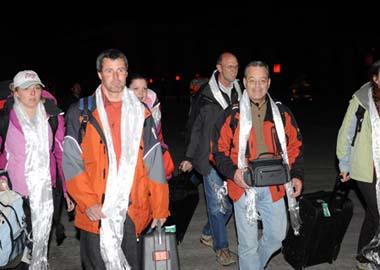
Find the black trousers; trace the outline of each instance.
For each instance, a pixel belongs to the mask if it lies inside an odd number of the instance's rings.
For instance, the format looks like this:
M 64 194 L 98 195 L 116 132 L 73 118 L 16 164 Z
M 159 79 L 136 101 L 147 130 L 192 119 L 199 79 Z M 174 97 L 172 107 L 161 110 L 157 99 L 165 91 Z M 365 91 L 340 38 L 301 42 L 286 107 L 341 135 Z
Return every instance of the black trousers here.
M 362 248 L 368 244 L 372 239 L 377 231 L 379 224 L 379 214 L 377 205 L 376 190 L 376 179 L 374 179 L 372 183 L 368 183 L 356 181 L 358 187 L 364 198 L 366 204 L 365 209 L 365 217 L 360 232 L 357 251 L 359 255 L 362 249 Z
M 106 269 L 100 253 L 100 238 L 98 234 L 91 233 L 83 230 L 81 230 L 80 235 L 80 252 L 82 264 L 83 269 L 88 270 L 104 270 Z M 135 230 L 135 226 L 128 215 L 124 224 L 124 235 L 122 243 L 122 249 L 127 260 L 133 270 L 141 270 L 141 246 L 140 242 L 137 242 Z
M 53 226 L 55 226 L 55 230 L 56 238 L 63 237 L 62 234 L 64 235 L 64 227 L 62 223 L 61 222 L 61 216 L 64 196 L 62 186 L 61 179 L 57 176 L 56 182 L 56 186 L 53 190 L 53 203 L 54 207 L 53 220 Z

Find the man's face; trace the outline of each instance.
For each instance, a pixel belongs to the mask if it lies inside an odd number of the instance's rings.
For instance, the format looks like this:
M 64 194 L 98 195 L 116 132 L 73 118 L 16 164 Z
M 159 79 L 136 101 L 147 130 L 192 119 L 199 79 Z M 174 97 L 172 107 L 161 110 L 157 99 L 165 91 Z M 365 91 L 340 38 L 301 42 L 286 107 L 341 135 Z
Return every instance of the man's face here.
M 115 60 L 108 58 L 104 58 L 102 64 L 102 71 L 98 72 L 98 76 L 102 82 L 102 84 L 105 90 L 111 93 L 118 93 L 122 92 L 126 84 L 126 80 L 128 73 L 126 64 L 122 58 L 114 59 Z
M 72 93 L 77 96 L 80 96 L 81 92 L 81 85 L 78 83 L 74 83 L 71 89 Z
M 223 57 L 221 63 L 217 65 L 217 68 L 223 80 L 227 81 L 231 83 L 236 79 L 238 72 L 239 65 L 237 60 L 235 56 L 228 54 Z
M 270 78 L 268 78 L 267 70 L 263 67 L 256 66 L 252 66 L 247 69 L 247 74 L 243 81 L 250 99 L 254 102 L 259 103 L 263 101 L 264 100 L 270 86 Z

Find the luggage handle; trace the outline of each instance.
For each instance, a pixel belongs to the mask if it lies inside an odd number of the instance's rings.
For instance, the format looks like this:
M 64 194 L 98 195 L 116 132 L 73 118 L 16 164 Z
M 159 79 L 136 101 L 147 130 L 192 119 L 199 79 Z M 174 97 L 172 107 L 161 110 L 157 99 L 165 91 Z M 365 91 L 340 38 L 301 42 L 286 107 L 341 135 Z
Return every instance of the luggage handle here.
M 338 205 L 339 209 L 342 209 L 344 201 L 347 199 L 350 190 L 349 183 L 347 182 L 342 182 L 341 180 L 341 176 L 338 174 L 336 178 L 336 179 L 333 190 L 329 199 L 329 200 L 328 204 L 331 205 L 336 201 L 336 195 L 339 193 L 341 193 L 341 197 L 342 199 L 340 205 Z
M 163 234 L 162 230 L 162 226 L 160 221 L 157 222 L 158 238 L 159 244 L 161 247 L 162 243 L 162 232 Z
M 158 221 L 156 227 L 150 227 L 146 233 L 147 235 L 150 234 L 155 233 L 156 230 L 158 235 L 159 245 L 163 244 L 162 243 L 162 239 L 163 235 L 162 237 L 163 231 L 162 226 L 160 222 L 161 221 Z

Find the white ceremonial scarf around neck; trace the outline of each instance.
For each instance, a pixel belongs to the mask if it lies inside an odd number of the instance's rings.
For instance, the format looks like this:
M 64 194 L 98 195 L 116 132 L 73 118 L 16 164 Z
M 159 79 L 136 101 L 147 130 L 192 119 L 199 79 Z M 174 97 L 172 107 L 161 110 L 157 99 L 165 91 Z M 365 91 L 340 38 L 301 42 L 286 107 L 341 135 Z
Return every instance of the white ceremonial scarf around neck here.
M 379 179 L 380 175 L 380 119 L 374 100 L 373 101 L 372 87 L 368 90 L 369 110 L 369 115 L 371 123 L 372 135 L 372 152 L 377 181 L 376 183 L 377 205 L 379 210 L 378 210 L 380 213 L 380 183 Z
M 229 102 L 226 101 L 222 94 L 215 77 L 215 73 L 219 71 L 215 70 L 212 75 L 209 81 L 209 85 L 212 93 L 214 97 L 223 109 L 223 110 L 227 108 L 229 106 Z M 237 92 L 238 96 L 238 100 L 240 100 L 241 96 L 242 96 L 241 91 L 239 84 L 237 80 L 236 79 L 233 83 L 234 87 Z
M 239 140 L 238 163 L 238 169 L 246 168 L 248 165 L 246 161 L 246 149 L 252 126 L 252 117 L 250 99 L 246 89 L 240 101 L 240 125 Z M 285 131 L 280 112 L 278 107 L 269 94 L 267 94 L 272 111 L 276 131 L 281 147 L 282 153 L 282 157 L 285 163 L 289 164 L 287 152 Z M 246 216 L 248 223 L 253 224 L 255 220 L 259 219 L 260 217 L 257 211 L 256 204 L 256 193 L 255 188 L 250 188 L 246 190 Z M 287 195 L 289 208 L 291 208 L 298 213 L 298 205 L 296 199 L 292 196 L 294 192 L 291 181 L 285 184 L 286 193 Z M 292 220 L 292 226 L 296 234 L 298 234 L 300 223 L 299 219 L 294 223 Z
M 111 132 L 102 96 L 101 85 L 95 92 L 97 108 L 106 140 L 108 151 L 109 167 L 106 188 L 106 193 L 104 202 L 102 207 L 102 211 L 106 217 L 101 220 L 100 237 L 100 245 L 102 258 L 107 270 L 122 269 L 131 269 L 121 248 L 123 236 L 124 222 L 126 218 L 129 202 L 129 197 L 134 177 L 140 143 L 142 135 L 143 124 L 145 119 L 144 114 L 145 107 L 137 98 L 132 91 L 126 88 L 123 91 L 121 113 L 121 125 L 120 129 L 121 135 L 121 155 L 118 167 Z
M 48 269 L 47 253 L 48 251 L 48 242 L 51 228 L 53 213 L 52 187 L 50 170 L 49 133 L 48 117 L 41 101 L 38 105 L 34 119 L 31 120 L 23 109 L 21 104 L 16 96 L 13 109 L 14 109 L 23 132 L 25 140 L 25 178 L 29 193 L 29 198 L 30 204 L 33 241 L 32 258 L 29 267 L 30 270 L 43 270 Z
M 157 98 L 157 97 L 156 93 L 152 90 L 151 89 L 147 89 L 149 98 L 151 99 L 151 104 L 147 104 L 150 110 L 156 126 L 157 128 L 161 120 L 161 116 L 160 103 L 154 104 Z

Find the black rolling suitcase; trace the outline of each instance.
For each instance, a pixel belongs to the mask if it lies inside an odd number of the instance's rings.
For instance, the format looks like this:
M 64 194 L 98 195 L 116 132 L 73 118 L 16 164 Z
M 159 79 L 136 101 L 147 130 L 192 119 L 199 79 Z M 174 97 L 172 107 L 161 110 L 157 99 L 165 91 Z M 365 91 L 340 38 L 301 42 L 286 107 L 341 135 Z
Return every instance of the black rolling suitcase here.
M 341 184 L 339 179 L 332 192 L 320 191 L 303 195 L 300 199 L 300 214 L 302 222 L 300 235 L 295 236 L 291 227 L 289 230 L 285 240 L 283 242 L 282 252 L 286 261 L 295 269 L 303 269 L 306 267 L 327 262 L 331 264 L 337 258 L 343 238 L 347 229 L 353 214 L 353 204 L 351 200 L 347 198 L 349 188 L 347 184 Z
M 169 182 L 169 194 L 170 204 L 169 206 L 171 215 L 166 222 L 165 225 L 176 225 L 176 234 L 177 242 L 181 243 L 184 237 L 185 233 L 194 213 L 199 201 L 199 196 L 198 187 L 193 184 L 190 180 L 190 174 L 186 173 L 182 173 L 173 177 Z

